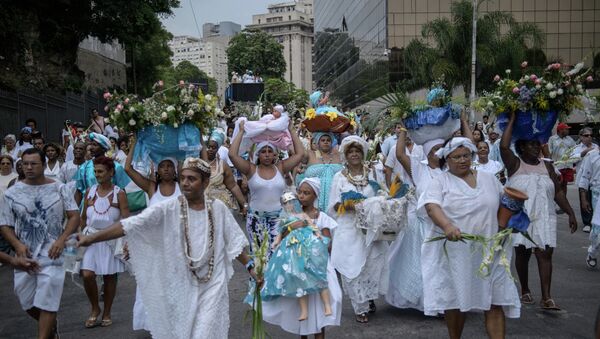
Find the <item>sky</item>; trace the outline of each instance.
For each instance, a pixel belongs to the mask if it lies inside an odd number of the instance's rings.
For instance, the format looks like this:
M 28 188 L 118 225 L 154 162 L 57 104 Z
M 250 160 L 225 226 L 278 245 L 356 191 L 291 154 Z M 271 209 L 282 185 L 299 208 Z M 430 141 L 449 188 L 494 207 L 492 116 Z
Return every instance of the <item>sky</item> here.
M 207 22 L 217 23 L 221 21 L 231 21 L 242 25 L 242 29 L 247 25 L 252 23 L 252 15 L 257 14 L 266 13 L 268 4 L 284 2 L 286 0 L 180 0 L 180 7 L 173 10 L 174 15 L 162 21 L 167 30 L 174 35 L 189 35 L 197 37 L 201 37 L 202 33 L 202 25 Z M 197 29 L 192 12 L 192 6 L 198 24 Z

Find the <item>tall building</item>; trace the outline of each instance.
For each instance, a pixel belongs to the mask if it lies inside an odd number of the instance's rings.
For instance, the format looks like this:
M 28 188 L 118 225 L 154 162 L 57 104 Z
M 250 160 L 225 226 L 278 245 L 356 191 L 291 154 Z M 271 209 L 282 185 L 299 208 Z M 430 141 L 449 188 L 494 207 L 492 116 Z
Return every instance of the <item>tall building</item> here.
M 315 0 L 314 10 L 315 15 L 314 79 L 316 87 L 332 90 L 335 98 L 343 104 L 353 107 L 359 106 L 388 92 L 397 55 L 391 52 L 404 47 L 413 39 L 421 37 L 421 29 L 424 24 L 437 18 L 444 17 L 450 18 L 450 10 L 453 0 L 373 0 L 367 1 Z M 573 64 L 600 47 L 600 0 L 493 0 L 483 2 L 479 9 L 481 13 L 500 10 L 511 13 L 517 21 L 535 23 L 545 34 L 546 40 L 543 49 L 548 59 L 560 59 L 566 63 Z M 591 64 L 591 58 L 586 63 Z
M 231 37 L 235 35 L 241 31 L 241 25 L 233 22 L 227 21 L 223 21 L 216 24 L 212 23 L 207 23 L 203 24 L 203 39 L 218 37 Z
M 253 15 L 253 24 L 246 27 L 251 28 L 260 29 L 273 36 L 277 41 L 283 45 L 283 51 L 286 64 L 286 71 L 284 75 L 285 80 L 293 83 L 297 87 L 309 91 L 313 90 L 312 73 L 313 20 L 313 0 L 299 0 L 292 2 L 287 2 L 270 5 L 268 7 L 268 13 L 263 14 Z
M 205 40 L 189 36 L 176 36 L 168 43 L 169 47 L 173 53 L 171 60 L 174 66 L 185 60 L 190 62 L 211 77 L 215 78 L 217 85 L 217 94 L 222 97 L 227 85 L 228 78 L 227 71 L 227 58 L 226 51 L 227 45 L 220 41 Z

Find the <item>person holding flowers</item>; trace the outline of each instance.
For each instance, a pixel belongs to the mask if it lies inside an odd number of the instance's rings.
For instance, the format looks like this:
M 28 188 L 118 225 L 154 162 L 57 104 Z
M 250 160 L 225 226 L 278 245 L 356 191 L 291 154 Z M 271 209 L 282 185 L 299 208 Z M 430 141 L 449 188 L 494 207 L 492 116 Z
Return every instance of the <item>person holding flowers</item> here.
M 268 258 L 272 253 L 271 245 L 278 234 L 277 221 L 281 208 L 280 197 L 286 188 L 284 174 L 294 169 L 300 162 L 304 155 L 304 149 L 298 135 L 294 130 L 291 118 L 288 127 L 292 140 L 295 154 L 284 160 L 278 162 L 278 152 L 276 147 L 267 140 L 257 144 L 252 158 L 255 163 L 245 159 L 239 155 L 240 146 L 245 132 L 238 133 L 234 139 L 229 151 L 230 159 L 239 172 L 247 177 L 250 194 L 249 210 L 247 216 L 246 228 L 249 239 L 258 239 L 257 244 L 260 247 L 265 238 L 268 242 Z M 244 121 L 240 121 L 239 126 L 240 131 L 244 131 Z M 250 245 L 250 249 L 253 254 L 254 246 Z
M 551 296 L 552 259 L 553 251 L 556 246 L 556 236 L 557 220 L 553 200 L 568 214 L 571 233 L 575 232 L 577 228 L 576 218 L 563 190 L 560 181 L 552 164 L 540 159 L 541 143 L 537 138 L 515 140 L 516 156 L 510 148 L 515 121 L 519 113 L 513 112 L 510 117 L 501 139 L 500 149 L 503 162 L 508 172 L 508 181 L 506 186 L 520 190 L 528 195 L 529 199 L 525 201 L 524 210 L 528 215 L 531 221 L 528 231 L 533 243 L 521 235 L 515 235 L 514 242 L 516 256 L 515 264 L 521 287 L 521 302 L 525 304 L 535 303 L 528 285 L 528 264 L 533 250 L 537 260 L 541 284 L 541 299 L 540 304 L 543 309 L 554 310 L 560 310 Z
M 383 241 L 376 241 L 367 246 L 365 234 L 355 226 L 356 216 L 354 205 L 369 197 L 374 197 L 379 189 L 379 185 L 370 179 L 372 175 L 365 158 L 369 148 L 368 143 L 360 137 L 352 135 L 344 138 L 340 146 L 340 150 L 344 157 L 345 163 L 344 169 L 334 175 L 330 193 L 328 210 L 330 215 L 335 215 L 338 225 L 332 245 L 331 258 L 332 264 L 340 274 L 344 291 L 350 297 L 356 317 L 356 321 L 360 323 L 368 323 L 368 313 L 374 313 L 376 309 L 374 299 L 387 293 L 388 274 L 386 258 L 389 245 Z
M 498 230 L 498 222 L 497 213 L 503 188 L 499 181 L 491 174 L 471 169 L 472 160 L 477 150 L 470 138 L 454 137 L 435 153 L 438 157 L 447 161 L 448 170 L 433 178 L 427 189 L 420 197 L 418 203 L 418 210 L 426 212 L 436 226 L 429 230 L 429 238 L 434 238 L 442 230 L 448 241 L 425 242 L 422 247 L 421 262 L 423 274 L 424 298 L 424 309 L 426 315 L 444 314 L 450 338 L 461 338 L 467 311 L 484 311 L 488 336 L 492 338 L 505 338 L 505 316 L 516 318 L 520 316 L 520 303 L 516 288 L 509 273 L 498 258 L 489 264 L 489 277 L 479 276 L 479 269 L 483 262 L 482 257 L 473 253 L 481 253 L 483 245 L 480 241 L 467 244 L 458 241 L 468 234 L 488 238 L 494 235 Z M 510 263 L 510 253 L 506 259 Z

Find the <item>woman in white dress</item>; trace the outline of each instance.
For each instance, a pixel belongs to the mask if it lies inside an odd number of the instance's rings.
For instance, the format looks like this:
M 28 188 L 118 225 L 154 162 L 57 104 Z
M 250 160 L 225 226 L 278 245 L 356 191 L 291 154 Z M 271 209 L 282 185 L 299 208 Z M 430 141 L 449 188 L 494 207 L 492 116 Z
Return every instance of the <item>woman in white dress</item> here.
M 263 319 L 272 324 L 280 326 L 285 331 L 305 337 L 314 333 L 315 339 L 325 339 L 325 326 L 339 326 L 341 321 L 342 299 L 342 293 L 334 267 L 329 259 L 327 267 L 327 277 L 332 315 L 325 316 L 322 301 L 318 294 L 308 294 L 308 316 L 305 320 L 299 321 L 300 310 L 298 298 L 280 297 L 268 302 L 263 301 Z M 321 189 L 319 179 L 311 178 L 302 181 L 298 187 L 298 200 L 306 199 L 307 203 L 316 205 L 307 214 L 318 228 L 322 235 L 330 237 L 337 226 L 336 221 L 316 207 Z
M 175 160 L 170 158 L 162 160 L 158 165 L 155 180 L 147 178 L 136 170 L 132 164 L 133 156 L 135 149 L 135 137 L 132 136 L 131 146 L 125 162 L 125 171 L 135 184 L 148 194 L 149 199 L 148 207 L 155 205 L 161 202 L 179 197 L 181 193 L 177 180 L 177 164 Z M 138 285 L 136 288 L 136 295 L 133 312 L 133 330 L 145 330 L 149 331 L 149 327 L 147 323 L 147 316 Z
M 387 293 L 388 273 L 386 260 L 388 245 L 385 241 L 376 241 L 367 246 L 365 236 L 361 230 L 355 226 L 356 213 L 354 211 L 354 206 L 342 200 L 343 193 L 356 192 L 367 198 L 375 196 L 380 185 L 369 179 L 370 171 L 365 161 L 368 148 L 368 143 L 358 136 L 351 135 L 345 138 L 340 145 L 340 151 L 344 156 L 346 163 L 345 168 L 334 175 L 330 193 L 328 214 L 336 217 L 338 225 L 333 238 L 331 257 L 331 263 L 341 275 L 343 288 L 346 294 L 350 297 L 357 321 L 361 323 L 368 323 L 368 313 L 376 312 L 374 300 Z M 341 204 L 345 206 L 345 212 L 341 214 L 336 213 Z
M 461 232 L 490 237 L 498 231 L 497 213 L 502 192 L 502 185 L 492 174 L 471 170 L 471 164 L 476 148 L 468 138 L 455 137 L 437 152 L 438 157 L 447 159 L 448 171 L 434 178 L 428 188 L 419 199 L 418 209 L 426 211 L 436 227 L 430 230 L 428 238 L 437 237 L 442 230 L 449 242 L 441 241 L 423 243 L 421 258 L 424 287 L 424 310 L 426 315 L 444 314 L 450 338 L 461 338 L 467 311 L 483 311 L 485 315 L 485 323 L 488 335 L 492 338 L 505 338 L 505 315 L 512 319 L 520 316 L 520 304 L 516 287 L 510 275 L 504 267 L 500 265 L 499 254 L 491 265 L 489 277 L 480 277 L 478 273 L 482 260 L 482 245 L 478 243 L 468 243 L 458 242 L 461 238 Z M 512 254 L 510 244 L 505 245 L 509 262 Z
M 53 143 L 49 143 L 45 145 L 43 150 L 47 158 L 46 167 L 44 171 L 44 175 L 48 178 L 52 179 L 56 181 L 61 182 L 61 168 L 62 164 L 59 159 L 60 154 L 61 150 L 57 144 Z
M 85 322 L 85 328 L 95 327 L 99 324 L 98 319 L 101 312 L 98 299 L 98 287 L 96 281 L 97 274 L 103 276 L 104 296 L 104 307 L 100 325 L 106 327 L 112 325 L 111 308 L 116 293 L 117 281 L 117 273 L 126 271 L 124 265 L 115 255 L 115 242 L 108 241 L 94 244 L 85 249 L 81 265 L 81 272 L 85 290 L 91 305 L 91 314 Z M 87 235 L 95 233 L 113 224 L 121 219 L 130 216 L 125 192 L 111 182 L 115 169 L 113 160 L 104 156 L 94 158 L 94 170 L 98 184 L 89 188 L 86 192 L 81 220 L 82 234 Z
M 415 204 L 409 204 L 408 209 L 408 223 L 407 227 L 390 246 L 389 265 L 390 272 L 388 293 L 386 295 L 386 301 L 391 305 L 398 308 L 411 308 L 423 311 L 423 280 L 421 270 L 421 246 L 433 225 L 425 212 L 417 213 Z M 406 154 L 405 140 L 407 131 L 402 127 L 397 142 L 395 155 L 414 183 L 417 197 L 421 196 L 435 177 L 441 175 L 444 161 L 439 159 L 436 155 L 437 150 L 442 147 L 445 142 L 441 139 L 430 140 L 423 145 L 423 154 L 427 157 L 424 159 Z
M 510 146 L 515 115 L 513 114 L 502 136 L 500 147 L 502 159 L 508 173 L 508 181 L 506 185 L 522 191 L 528 195 L 529 199 L 525 201 L 524 209 L 531 221 L 528 232 L 535 244 L 529 241 L 521 235 L 516 235 L 514 239 L 515 253 L 516 253 L 515 264 L 521 287 L 521 302 L 525 304 L 533 304 L 534 300 L 528 285 L 528 272 L 529 260 L 533 251 L 537 259 L 541 285 L 541 308 L 549 310 L 560 310 L 551 296 L 552 257 L 556 242 L 557 219 L 554 207 L 554 201 L 568 214 L 571 233 L 575 232 L 577 228 L 576 217 L 561 187 L 560 182 L 553 165 L 540 159 L 541 145 L 538 140 L 516 140 L 515 147 L 518 157 L 513 153 Z
M 504 173 L 504 166 L 498 161 L 493 160 L 489 158 L 490 149 L 489 148 L 489 144 L 485 141 L 480 141 L 475 143 L 477 150 L 477 155 L 476 160 L 474 159 L 473 163 L 472 168 L 478 171 L 489 173 L 494 175 L 504 184 L 506 180 Z
M 18 177 L 17 171 L 13 171 L 14 163 L 14 159 L 9 155 L 0 155 L 0 199 L 7 188 L 9 184 L 13 179 Z

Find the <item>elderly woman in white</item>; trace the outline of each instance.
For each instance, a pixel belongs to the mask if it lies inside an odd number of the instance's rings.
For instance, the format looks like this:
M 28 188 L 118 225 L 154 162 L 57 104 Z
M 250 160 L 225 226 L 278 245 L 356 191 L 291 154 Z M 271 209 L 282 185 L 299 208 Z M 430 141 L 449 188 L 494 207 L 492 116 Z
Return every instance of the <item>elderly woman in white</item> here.
M 388 247 L 387 242 L 374 242 L 367 246 L 364 233 L 355 226 L 356 215 L 353 205 L 344 202 L 342 198 L 343 194 L 353 191 L 367 197 L 374 197 L 380 186 L 370 179 L 371 172 L 365 161 L 368 148 L 368 143 L 361 138 L 353 135 L 345 138 L 340 145 L 340 151 L 343 155 L 345 160 L 345 168 L 334 175 L 329 200 L 329 215 L 335 216 L 338 224 L 332 244 L 331 261 L 336 270 L 341 274 L 343 289 L 350 297 L 357 321 L 361 323 L 368 323 L 367 314 L 375 312 L 374 300 L 387 292 L 388 272 L 386 258 Z M 344 204 L 345 212 L 338 214 L 338 208 Z
M 418 208 L 426 210 L 436 227 L 431 230 L 429 237 L 438 236 L 441 230 L 450 242 L 439 241 L 423 243 L 421 260 L 424 286 L 424 310 L 426 315 L 444 314 L 450 338 L 461 338 L 467 311 L 483 311 L 485 315 L 485 323 L 488 335 L 492 338 L 503 338 L 505 334 L 505 315 L 511 318 L 520 317 L 520 302 L 516 287 L 508 272 L 500 264 L 498 258 L 491 264 L 489 277 L 479 277 L 478 271 L 482 261 L 482 245 L 474 242 L 468 243 L 459 242 L 462 232 L 489 237 L 498 231 L 497 213 L 502 192 L 501 183 L 491 174 L 471 169 L 472 159 L 477 150 L 474 144 L 467 138 L 455 137 L 436 153 L 438 157 L 447 160 L 448 171 L 436 176 L 418 202 Z M 506 250 L 509 263 L 512 251 L 508 243 Z

